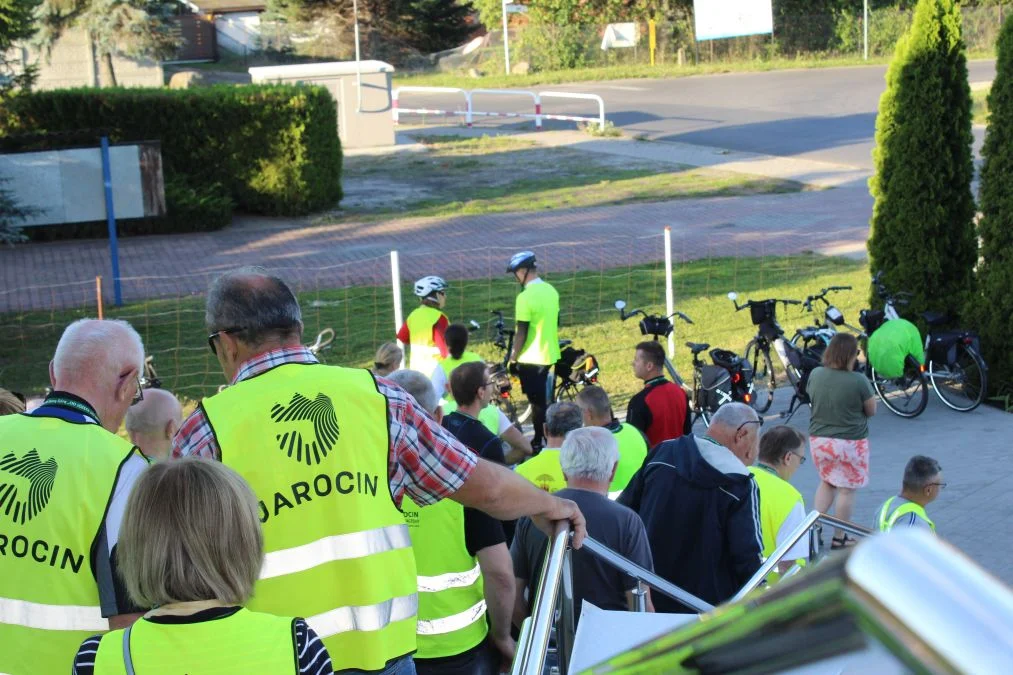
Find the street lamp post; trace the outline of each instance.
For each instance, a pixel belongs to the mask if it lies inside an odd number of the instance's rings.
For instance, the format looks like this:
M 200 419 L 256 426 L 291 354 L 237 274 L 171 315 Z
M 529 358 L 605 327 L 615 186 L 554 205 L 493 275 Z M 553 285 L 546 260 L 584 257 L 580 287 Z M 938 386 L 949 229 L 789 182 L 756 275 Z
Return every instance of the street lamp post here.
M 509 41 L 508 30 L 508 10 L 507 6 L 510 0 L 502 0 L 502 10 L 503 32 L 505 63 L 505 71 L 508 76 L 511 72 L 510 63 Z

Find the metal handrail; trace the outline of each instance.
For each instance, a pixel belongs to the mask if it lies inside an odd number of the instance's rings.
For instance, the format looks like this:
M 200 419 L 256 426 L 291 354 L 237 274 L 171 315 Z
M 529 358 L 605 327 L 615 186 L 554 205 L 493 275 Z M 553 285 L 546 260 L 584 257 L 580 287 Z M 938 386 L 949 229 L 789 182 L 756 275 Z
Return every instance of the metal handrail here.
M 639 582 L 644 582 L 650 587 L 700 613 L 712 611 L 714 606 L 671 583 L 652 572 L 634 563 L 603 544 L 588 536 L 584 541 L 583 548 L 624 573 L 635 578 Z
M 737 602 L 761 585 L 766 578 L 787 555 L 798 542 L 808 534 L 810 538 L 810 556 L 814 550 L 812 536 L 814 527 L 818 524 L 826 524 L 858 536 L 864 537 L 870 535 L 871 531 L 853 523 L 830 516 L 814 510 L 808 514 L 802 522 L 790 534 L 783 543 L 778 546 L 754 574 L 728 602 L 733 603 Z
M 523 644 L 518 643 L 515 659 L 511 672 L 516 675 L 540 675 L 548 649 L 556 600 L 559 591 L 565 557 L 569 544 L 569 523 L 564 520 L 556 524 L 542 569 L 530 620 L 530 630 L 522 636 Z

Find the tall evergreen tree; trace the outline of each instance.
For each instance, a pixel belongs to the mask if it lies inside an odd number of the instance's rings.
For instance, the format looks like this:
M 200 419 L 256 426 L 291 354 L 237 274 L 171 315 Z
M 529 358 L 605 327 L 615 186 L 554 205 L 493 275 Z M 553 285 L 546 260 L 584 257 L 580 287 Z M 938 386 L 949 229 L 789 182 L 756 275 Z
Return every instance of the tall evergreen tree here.
M 1013 17 L 1005 21 L 998 40 L 996 74 L 988 99 L 990 113 L 982 154 L 984 162 L 981 173 L 980 204 L 982 215 L 978 225 L 982 259 L 978 268 L 978 286 L 980 293 L 972 296 L 967 309 L 970 324 L 978 329 L 982 338 L 982 345 L 994 390 L 1013 392 L 1013 266 L 1013 173 Z
M 12 49 L 17 42 L 28 40 L 35 34 L 37 29 L 34 18 L 34 12 L 39 0 L 0 0 L 0 99 L 15 89 L 30 89 L 36 74 L 33 66 L 26 69 L 18 67 L 17 60 L 13 55 Z
M 919 0 L 908 32 L 900 40 L 886 76 L 887 88 L 880 100 L 876 125 L 875 172 L 869 184 L 875 201 L 868 245 L 871 269 L 882 271 L 888 287 L 915 293 L 906 313 L 913 317 L 926 310 L 961 309 L 973 285 L 973 271 L 978 255 L 973 221 L 975 208 L 971 187 L 973 174 L 970 94 L 965 48 L 961 35 L 961 14 L 954 0 Z

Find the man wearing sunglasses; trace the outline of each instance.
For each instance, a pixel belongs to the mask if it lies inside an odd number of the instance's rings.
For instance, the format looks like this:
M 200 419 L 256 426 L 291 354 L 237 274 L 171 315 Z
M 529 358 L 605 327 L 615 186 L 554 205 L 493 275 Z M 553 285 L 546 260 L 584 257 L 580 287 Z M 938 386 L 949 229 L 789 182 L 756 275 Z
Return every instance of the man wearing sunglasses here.
M 748 468 L 757 458 L 761 420 L 749 405 L 734 402 L 718 407 L 705 434 L 701 436 L 688 435 L 661 443 L 653 449 L 617 501 L 639 513 L 645 525 L 654 559 L 656 573 L 708 603 L 716 605 L 732 597 L 761 565 L 763 549 L 758 488 Z M 657 612 L 684 613 L 691 611 L 678 602 L 658 594 L 653 597 Z
M 363 369 L 322 365 L 301 343 L 301 313 L 297 298 L 283 280 L 257 268 L 245 268 L 220 276 L 209 289 L 206 312 L 209 345 L 231 386 L 201 402 L 173 439 L 173 455 L 218 458 L 245 478 L 258 496 L 266 556 L 250 609 L 305 617 L 330 651 L 335 671 L 372 671 L 392 675 L 414 674 L 410 653 L 415 652 L 418 602 L 416 570 L 409 532 L 400 508 L 405 495 L 422 507 L 448 498 L 504 521 L 530 514 L 547 531 L 556 520 L 571 521 L 576 547 L 586 535 L 584 519 L 574 502 L 549 496 L 506 468 L 479 458 L 439 424 L 400 387 Z
M 905 468 L 900 496 L 889 497 L 877 512 L 874 523 L 875 529 L 885 533 L 896 527 L 914 527 L 928 529 L 935 532 L 935 525 L 929 518 L 925 510 L 926 506 L 937 499 L 941 490 L 947 486 L 943 480 L 942 469 L 937 461 L 926 456 L 916 455 L 910 459 Z
M 141 338 L 127 322 L 82 319 L 69 325 L 60 338 L 49 370 L 53 391 L 33 412 L 0 417 L 0 672 L 16 675 L 65 672 L 81 642 L 98 632 L 127 627 L 143 610 L 131 604 L 117 572 L 115 552 L 120 522 L 129 492 L 147 462 L 136 448 L 116 434 L 129 407 L 139 396 L 145 357 Z

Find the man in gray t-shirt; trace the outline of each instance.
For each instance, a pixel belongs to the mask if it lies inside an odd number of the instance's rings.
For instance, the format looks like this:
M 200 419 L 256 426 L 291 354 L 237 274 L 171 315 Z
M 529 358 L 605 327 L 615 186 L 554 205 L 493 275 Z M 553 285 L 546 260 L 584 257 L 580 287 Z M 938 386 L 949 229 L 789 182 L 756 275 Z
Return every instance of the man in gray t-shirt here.
M 615 471 L 618 455 L 615 438 L 608 430 L 598 427 L 590 427 L 570 431 L 560 449 L 560 464 L 568 485 L 556 495 L 576 502 L 586 517 L 589 535 L 640 566 L 653 571 L 653 561 L 643 522 L 635 512 L 608 499 L 608 489 Z M 602 609 L 613 610 L 631 609 L 636 581 L 583 549 L 572 552 L 575 605 L 574 611 L 578 621 L 584 598 Z M 518 522 L 511 550 L 517 587 L 514 619 L 517 624 L 529 614 L 547 549 L 547 537 L 526 517 Z M 654 610 L 648 593 L 647 599 L 649 611 Z

